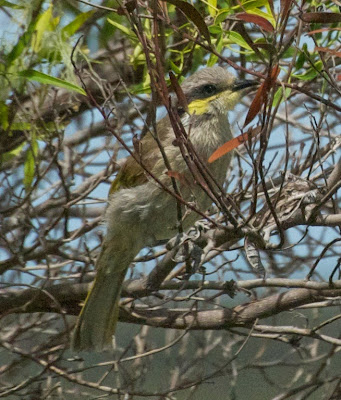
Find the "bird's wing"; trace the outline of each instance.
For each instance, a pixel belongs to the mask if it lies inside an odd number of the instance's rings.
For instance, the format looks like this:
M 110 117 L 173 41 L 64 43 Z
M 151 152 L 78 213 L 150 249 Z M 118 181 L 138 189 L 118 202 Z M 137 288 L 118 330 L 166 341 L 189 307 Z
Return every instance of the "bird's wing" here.
M 133 187 L 141 185 L 148 181 L 148 175 L 143 167 L 136 161 L 134 157 L 129 156 L 118 173 L 111 185 L 109 196 L 120 189 Z M 147 170 L 153 171 L 153 167 L 162 156 L 157 144 L 151 133 L 147 133 L 144 137 L 138 144 L 138 150 L 133 151 L 136 158 L 141 160 L 141 162 Z M 159 138 L 163 143 L 165 138 L 170 126 L 170 124 L 168 117 L 166 117 L 158 122 L 157 127 Z
M 146 182 L 147 178 L 142 167 L 140 165 L 131 155 L 123 165 L 113 182 L 112 181 L 111 187 L 109 192 L 109 196 L 115 192 L 123 188 L 128 188 L 137 186 L 142 184 Z

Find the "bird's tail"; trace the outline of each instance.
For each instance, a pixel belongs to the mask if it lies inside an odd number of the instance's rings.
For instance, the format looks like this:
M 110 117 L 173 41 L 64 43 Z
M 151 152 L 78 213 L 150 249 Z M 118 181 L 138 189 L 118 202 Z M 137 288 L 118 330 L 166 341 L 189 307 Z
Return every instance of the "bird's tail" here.
M 122 242 L 115 246 L 115 241 L 109 242 L 105 241 L 96 264 L 97 273 L 95 281 L 85 301 L 84 305 L 80 314 L 73 334 L 72 347 L 74 351 L 89 350 L 101 351 L 106 347 L 112 347 L 112 338 L 118 318 L 119 310 L 119 303 L 122 285 L 127 270 L 130 264 L 139 250 L 131 246 L 122 246 Z

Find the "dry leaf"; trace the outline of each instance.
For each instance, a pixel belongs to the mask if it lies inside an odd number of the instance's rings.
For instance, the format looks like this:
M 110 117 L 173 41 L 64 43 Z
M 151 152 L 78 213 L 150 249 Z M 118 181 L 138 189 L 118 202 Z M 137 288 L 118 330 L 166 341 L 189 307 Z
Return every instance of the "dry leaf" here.
M 315 47 L 315 51 L 324 52 L 325 52 L 337 57 L 341 57 L 341 52 L 333 49 L 321 47 Z
M 341 28 L 333 27 L 335 28 L 323 28 L 314 30 L 306 33 L 306 35 L 310 35 L 318 33 L 320 33 L 328 31 L 333 31 L 338 30 L 336 31 L 341 31 Z
M 256 93 L 255 97 L 250 107 L 244 123 L 244 127 L 248 125 L 257 115 L 260 111 L 263 105 L 267 103 L 267 98 L 268 94 L 273 86 L 275 85 L 277 77 L 280 71 L 279 66 L 275 65 L 268 76 L 260 86 Z
M 211 45 L 211 39 L 209 31 L 203 17 L 195 7 L 189 3 L 181 0 L 164 0 L 162 1 L 166 1 L 171 4 L 178 8 L 185 14 L 187 18 L 193 22 L 197 27 L 200 32 Z
M 264 30 L 268 32 L 273 32 L 274 30 L 273 26 L 272 25 L 269 21 L 262 17 L 254 14 L 244 13 L 239 13 L 235 16 L 239 19 L 246 22 L 250 22 L 255 24 L 259 26 Z
M 260 127 L 255 127 L 257 128 L 252 128 L 248 129 L 248 131 L 230 140 L 217 149 L 213 154 L 209 157 L 208 162 L 211 163 L 213 162 L 224 155 L 228 153 L 237 147 L 241 144 L 246 142 L 246 141 L 260 133 L 261 129 Z
M 281 17 L 280 21 L 283 21 L 287 16 L 289 12 L 292 2 L 292 0 L 281 0 L 280 3 L 280 9 L 281 9 L 280 13 Z
M 183 92 L 174 74 L 170 71 L 169 74 L 171 85 L 172 88 L 176 94 L 178 101 L 178 106 L 187 112 L 188 110 L 188 103 L 186 97 Z
M 308 23 L 336 23 L 341 22 L 341 14 L 339 13 L 319 12 L 312 12 L 308 13 L 302 13 L 300 16 L 301 20 Z

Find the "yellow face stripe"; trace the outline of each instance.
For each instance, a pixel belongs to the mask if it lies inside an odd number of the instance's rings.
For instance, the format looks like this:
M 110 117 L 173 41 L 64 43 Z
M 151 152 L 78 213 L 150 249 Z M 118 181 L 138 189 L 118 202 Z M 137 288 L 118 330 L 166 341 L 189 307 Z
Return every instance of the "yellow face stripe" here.
M 207 112 L 209 107 L 209 103 L 213 100 L 215 100 L 218 96 L 219 98 L 220 93 L 215 95 L 208 98 L 202 99 L 193 100 L 188 106 L 188 110 L 190 115 L 194 114 L 199 115 L 203 114 Z
M 241 96 L 241 91 L 235 91 L 227 90 L 207 98 L 194 100 L 188 105 L 188 111 L 190 115 L 200 115 L 211 112 L 213 110 L 210 110 L 211 104 L 214 100 L 219 99 L 216 103 L 215 108 L 220 110 L 221 112 L 230 110 L 234 108 Z

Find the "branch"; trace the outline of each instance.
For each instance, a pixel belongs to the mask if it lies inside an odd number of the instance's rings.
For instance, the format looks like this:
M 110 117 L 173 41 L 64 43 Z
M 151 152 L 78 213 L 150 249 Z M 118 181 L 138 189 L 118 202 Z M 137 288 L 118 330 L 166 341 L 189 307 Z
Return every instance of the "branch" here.
M 148 310 L 138 307 L 131 310 L 125 309 L 120 312 L 120 321 L 130 323 L 143 324 L 165 328 L 197 330 L 217 330 L 226 329 L 234 327 L 251 327 L 256 320 L 265 318 L 276 315 L 284 311 L 287 311 L 308 303 L 312 303 L 323 300 L 326 297 L 337 297 L 341 295 L 341 289 L 335 290 L 332 289 L 320 291 L 304 289 L 292 289 L 287 292 L 277 294 L 232 308 L 210 310 L 200 311 L 187 309 L 185 310 L 170 310 L 164 309 Z
M 279 279 L 271 279 L 267 280 L 258 279 L 247 281 L 240 281 L 235 283 L 235 287 L 241 289 L 252 289 L 258 287 L 299 287 L 286 292 L 269 296 L 231 308 L 215 309 L 201 311 L 189 309 L 147 309 L 141 306 L 130 308 L 121 306 L 120 319 L 123 322 L 142 324 L 167 328 L 196 330 L 201 329 L 212 329 L 217 330 L 240 326 L 249 327 L 257 320 L 278 314 L 303 305 L 323 301 L 327 297 L 337 297 L 341 295 L 341 280 L 335 281 L 332 286 L 325 282 L 318 282 L 301 280 Z M 89 288 L 88 282 L 80 284 L 64 284 L 56 285 L 46 289 L 39 289 L 33 288 L 22 290 L 7 289 L 2 291 L 0 299 L 0 311 L 1 315 L 17 313 L 50 312 L 77 315 L 80 310 L 80 304 L 84 299 Z M 211 282 L 191 281 L 184 284 L 183 289 L 207 289 L 224 290 L 232 284 Z M 178 288 L 184 283 L 172 282 L 165 282 L 160 289 L 166 290 Z

